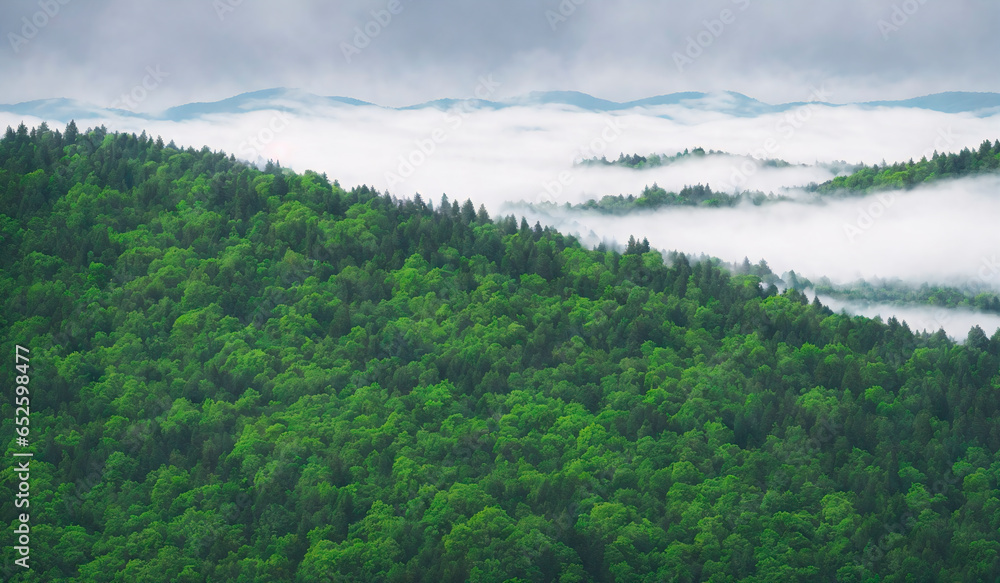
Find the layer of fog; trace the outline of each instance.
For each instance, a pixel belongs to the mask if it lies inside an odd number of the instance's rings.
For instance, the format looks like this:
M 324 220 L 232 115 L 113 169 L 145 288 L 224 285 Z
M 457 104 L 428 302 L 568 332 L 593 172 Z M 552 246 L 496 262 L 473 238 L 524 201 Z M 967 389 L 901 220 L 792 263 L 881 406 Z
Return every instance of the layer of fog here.
M 930 283 L 967 289 L 1000 291 L 1000 231 L 996 227 L 1000 211 L 1000 178 L 992 177 L 945 182 L 907 192 L 884 193 L 865 197 L 830 199 L 821 203 L 777 202 L 756 206 L 747 203 L 733 208 L 668 207 L 657 211 L 619 216 L 561 208 L 538 210 L 520 207 L 530 218 L 579 236 L 585 244 L 610 243 L 621 245 L 629 234 L 647 238 L 654 248 L 682 251 L 691 255 L 707 254 L 736 264 L 746 257 L 756 262 L 763 257 L 776 274 L 791 270 L 812 280 L 823 277 L 842 285 L 862 280 L 892 279 L 915 284 Z M 1000 325 L 1000 316 L 966 310 L 871 304 L 820 297 L 822 301 L 836 310 L 845 309 L 851 314 L 900 318 L 914 330 L 943 328 L 950 336 L 963 340 L 971 326 L 979 324 L 991 335 Z
M 293 169 L 323 171 L 346 187 L 367 184 L 403 197 L 418 192 L 434 203 L 443 194 L 484 204 L 494 215 L 512 201 L 576 203 L 603 196 L 634 193 L 655 182 L 671 191 L 697 182 L 725 192 L 741 189 L 775 191 L 830 179 L 832 171 L 813 163 L 836 161 L 875 163 L 919 158 L 935 151 L 954 151 L 1000 137 L 1000 118 L 899 108 L 870 109 L 806 105 L 792 112 L 744 118 L 672 106 L 604 114 L 563 107 L 515 107 L 498 110 L 389 110 L 376 107 L 329 107 L 308 116 L 274 111 L 208 116 L 188 122 L 145 121 L 121 116 L 77 121 L 82 128 L 104 124 L 108 129 L 160 135 L 180 145 L 221 149 L 257 163 L 272 158 Z M 658 248 L 708 254 L 730 261 L 766 259 L 776 273 L 792 270 L 814 279 L 826 276 L 836 283 L 878 278 L 957 285 L 985 277 L 985 284 L 1000 290 L 996 258 L 1000 250 L 995 218 L 1000 216 L 1000 183 L 993 179 L 947 183 L 909 193 L 898 193 L 891 203 L 875 198 L 832 201 L 820 206 L 791 202 L 723 209 L 667 209 L 653 214 L 618 217 L 560 211 L 530 217 L 591 240 L 646 237 Z M 706 157 L 641 171 L 617 167 L 582 167 L 573 163 L 591 157 L 617 158 L 619 154 L 672 154 L 696 146 L 740 155 L 784 159 L 796 166 L 769 169 L 739 158 Z M 0 112 L 0 125 L 17 125 L 23 118 Z M 55 127 L 65 120 L 46 120 Z M 41 120 L 23 119 L 30 126 Z
M 906 305 L 884 304 L 849 301 L 820 294 L 819 301 L 836 312 L 845 312 L 852 315 L 859 315 L 873 318 L 879 317 L 885 322 L 890 316 L 905 322 L 915 332 L 935 332 L 942 328 L 948 336 L 963 342 L 971 328 L 978 325 L 983 329 L 987 336 L 992 336 L 1000 327 L 1000 315 L 957 308 L 926 307 L 917 305 Z
M 367 184 L 403 197 L 417 192 L 436 201 L 442 193 L 476 201 L 495 211 L 507 200 L 580 202 L 610 194 L 636 194 L 653 181 L 672 191 L 689 184 L 705 183 L 722 192 L 747 189 L 767 192 L 829 179 L 833 174 L 823 167 L 766 168 L 742 159 L 708 157 L 642 171 L 613 167 L 579 167 L 573 162 L 596 156 L 614 159 L 620 154 L 672 154 L 697 147 L 803 164 L 840 160 L 871 163 L 915 159 L 936 150 L 954 151 L 1000 137 L 1000 116 L 984 117 L 900 108 L 868 109 L 807 105 L 791 112 L 753 117 L 739 117 L 675 106 L 631 110 L 612 114 L 588 112 L 566 107 L 515 107 L 498 110 L 392 110 L 375 107 L 329 107 L 315 110 L 313 115 L 261 111 L 235 115 L 213 115 L 181 123 L 117 117 L 76 121 L 83 127 L 105 124 L 109 129 L 161 135 L 182 145 L 209 146 L 255 162 L 272 158 L 293 169 L 323 171 L 346 186 Z M 23 118 L 0 112 L 0 125 L 16 125 Z
M 776 274 L 791 270 L 810 278 L 827 277 L 836 284 L 859 280 L 892 279 L 962 286 L 988 287 L 1000 291 L 1000 231 L 995 227 L 1000 213 L 1000 178 L 993 177 L 944 182 L 906 192 L 894 192 L 862 197 L 832 198 L 819 203 L 777 202 L 755 206 L 749 203 L 730 208 L 668 207 L 653 212 L 613 215 L 555 207 L 540 211 L 520 206 L 531 219 L 548 223 L 570 233 L 578 233 L 585 242 L 622 241 L 631 234 L 648 238 L 652 246 L 694 254 L 706 254 L 731 262 L 765 259 Z

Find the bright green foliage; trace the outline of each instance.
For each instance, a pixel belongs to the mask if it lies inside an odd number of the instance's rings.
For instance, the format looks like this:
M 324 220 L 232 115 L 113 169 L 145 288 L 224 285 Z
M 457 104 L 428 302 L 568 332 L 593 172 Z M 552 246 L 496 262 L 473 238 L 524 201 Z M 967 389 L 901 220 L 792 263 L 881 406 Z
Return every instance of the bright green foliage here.
M 977 150 L 965 149 L 957 153 L 934 153 L 932 158 L 893 164 L 846 166 L 851 172 L 819 185 L 812 183 L 805 189 L 824 195 L 862 195 L 877 191 L 911 189 L 924 183 L 1000 171 L 1000 140 L 990 143 L 987 139 Z M 753 191 L 730 194 L 714 192 L 706 185 L 685 186 L 679 193 L 666 191 L 655 184 L 645 187 L 640 195 L 609 195 L 577 205 L 566 204 L 567 209 L 592 210 L 607 214 L 624 214 L 673 206 L 730 207 L 746 201 L 756 205 L 765 203 L 792 200 L 785 196 Z M 622 154 L 616 161 L 594 158 L 580 162 L 584 166 L 621 166 L 639 170 L 666 165 L 682 160 L 707 156 L 734 157 L 729 154 L 697 148 L 670 156 L 653 154 L 648 157 Z M 790 166 L 787 162 L 769 159 L 754 161 L 756 167 L 784 168 Z M 554 205 L 543 203 L 531 206 L 543 210 Z M 841 168 L 840 164 L 828 165 L 831 170 Z
M 961 308 L 972 309 L 984 312 L 1000 313 L 1000 295 L 969 286 L 962 288 L 924 284 L 918 287 L 899 281 L 883 281 L 875 284 L 865 281 L 861 281 L 845 286 L 833 286 L 827 282 L 814 286 L 815 292 L 856 301 L 901 304 L 923 304 L 947 308 Z
M 599 201 L 591 200 L 568 208 L 580 210 L 595 210 L 608 214 L 623 214 L 645 210 L 652 210 L 669 206 L 705 206 L 710 207 L 733 206 L 746 199 L 758 204 L 769 198 L 762 193 L 749 193 L 729 195 L 713 191 L 706 185 L 685 186 L 679 193 L 668 192 L 655 184 L 651 187 L 646 187 L 638 198 L 632 195 L 605 196 Z
M 666 257 L 637 242 L 626 254 L 585 250 L 573 239 L 510 217 L 493 220 L 469 203 L 398 200 L 363 187 L 347 192 L 316 173 L 295 174 L 272 165 L 260 172 L 218 152 L 179 149 L 144 136 L 21 128 L 0 140 L 0 280 L 4 355 L 19 343 L 32 349 L 32 572 L 13 574 L 12 581 L 424 582 L 979 581 L 996 575 L 1000 543 L 1000 375 L 1000 338 L 974 329 L 964 346 L 939 335 L 918 337 L 901 324 L 834 314 L 793 290 L 778 296 L 755 275 L 732 275 L 711 263 Z M 4 402 L 0 432 L 13 436 L 13 402 Z
M 639 196 L 629 195 L 607 195 L 598 200 L 592 199 L 576 205 L 567 202 L 563 207 L 567 210 L 583 210 L 596 211 L 603 214 L 622 215 L 642 211 L 648 211 L 677 206 L 726 207 L 736 206 L 742 202 L 748 202 L 755 205 L 782 200 L 790 200 L 785 197 L 765 194 L 759 191 L 745 191 L 741 193 L 729 194 L 714 192 L 706 185 L 685 186 L 679 193 L 669 192 L 655 184 L 647 186 Z M 558 207 L 553 203 L 543 203 L 527 205 L 535 210 L 543 212 Z
M 985 173 L 994 173 L 1000 170 L 1000 140 L 992 142 L 985 140 L 977 150 L 966 148 L 957 153 L 934 153 L 931 159 L 923 158 L 917 162 L 911 161 L 904 163 L 874 165 L 870 167 L 863 165 L 854 172 L 846 176 L 840 176 L 817 187 L 819 193 L 829 193 L 844 190 L 863 193 L 882 190 L 895 190 L 910 189 L 923 183 L 944 179 L 961 177 Z

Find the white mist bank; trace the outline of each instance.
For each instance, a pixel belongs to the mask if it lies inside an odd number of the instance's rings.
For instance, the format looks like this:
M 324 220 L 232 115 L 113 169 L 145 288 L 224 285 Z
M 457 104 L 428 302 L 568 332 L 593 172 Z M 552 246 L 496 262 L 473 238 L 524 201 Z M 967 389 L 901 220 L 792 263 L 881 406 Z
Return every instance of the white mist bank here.
M 891 279 L 918 285 L 925 283 L 1000 291 L 1000 231 L 996 227 L 1000 211 L 1000 177 L 947 181 L 908 192 L 885 193 L 865 197 L 833 199 L 820 203 L 778 202 L 756 206 L 745 204 L 732 208 L 670 207 L 655 211 L 618 216 L 589 211 L 571 211 L 561 207 L 526 213 L 531 222 L 538 220 L 580 237 L 586 245 L 605 241 L 621 243 L 630 235 L 647 238 L 654 248 L 680 251 L 694 256 L 705 254 L 736 264 L 747 256 L 753 263 L 764 258 L 775 273 L 791 271 L 815 281 L 825 276 L 837 285 L 863 280 Z M 1000 325 L 1000 316 L 959 309 L 942 309 L 911 305 L 867 304 L 820 297 L 831 308 L 865 316 L 895 317 L 908 323 L 912 329 L 935 331 L 942 328 L 951 336 L 961 341 L 973 325 L 981 325 L 990 336 Z
M 986 117 L 904 108 L 871 109 L 809 105 L 784 113 L 744 118 L 674 105 L 606 113 L 590 112 L 562 106 L 545 106 L 441 111 L 436 109 L 394 110 L 371 106 L 317 106 L 307 112 L 254 111 L 242 114 L 208 115 L 184 122 L 154 121 L 118 116 L 77 121 L 81 129 L 102 124 L 113 130 L 159 135 L 180 145 L 221 149 L 247 160 L 276 160 L 297 171 L 310 169 L 326 173 L 346 187 L 365 184 L 405 197 L 420 192 L 426 199 L 437 200 L 441 194 L 473 200 L 494 211 L 507 201 L 577 203 L 606 195 L 637 194 L 653 181 L 672 191 L 696 183 L 708 184 L 715 190 L 730 193 L 735 188 L 768 191 L 828 180 L 833 175 L 824 167 L 766 168 L 742 160 L 708 157 L 642 171 L 613 167 L 574 167 L 574 161 L 597 156 L 615 160 L 619 154 L 672 154 L 697 147 L 762 158 L 779 158 L 795 164 L 835 161 L 875 163 L 916 159 L 935 150 L 954 151 L 1000 137 L 1000 115 Z M 0 112 L 0 126 L 19 124 L 23 117 Z M 61 127 L 61 122 L 48 120 L 53 127 Z M 24 118 L 29 125 L 41 120 Z
M 852 315 L 858 315 L 872 318 L 879 317 L 885 322 L 890 316 L 905 322 L 915 332 L 925 331 L 931 333 L 943 329 L 948 336 L 961 342 L 965 340 L 971 328 L 978 325 L 983 329 L 987 336 L 992 336 L 1000 327 L 1000 315 L 996 314 L 979 312 L 961 308 L 946 308 L 915 305 L 900 305 L 847 301 L 820 294 L 819 301 L 836 312 L 845 312 Z
M 906 282 L 957 285 L 971 284 L 1000 291 L 1000 231 L 995 227 L 1000 213 L 1000 177 L 945 182 L 912 191 L 829 200 L 822 203 L 778 202 L 756 206 L 745 204 L 731 208 L 667 207 L 656 211 L 611 216 L 593 211 L 570 211 L 562 207 L 533 212 L 521 206 L 531 221 L 539 220 L 593 243 L 603 240 L 623 241 L 630 235 L 648 238 L 652 246 L 696 255 L 704 253 L 731 262 L 765 259 L 777 274 L 792 270 L 813 280 L 825 276 L 835 283 L 843 284 L 859 280 L 898 279 Z
M 783 159 L 793 164 L 836 161 L 876 163 L 917 159 L 936 150 L 955 151 L 1000 137 L 1000 115 L 985 117 L 903 108 L 871 109 L 807 105 L 794 111 L 747 118 L 670 106 L 600 114 L 561 106 L 515 107 L 497 110 L 393 110 L 370 106 L 320 107 L 306 114 L 268 111 L 206 116 L 185 122 L 153 121 L 117 116 L 76 121 L 81 129 L 104 124 L 110 131 L 147 132 L 186 147 L 207 145 L 248 160 L 277 160 L 291 169 L 324 172 L 347 188 L 364 183 L 404 198 L 418 192 L 435 204 L 443 194 L 484 204 L 493 215 L 503 211 L 511 201 L 578 203 L 608 195 L 637 194 L 654 182 L 674 192 L 689 184 L 703 183 L 727 194 L 736 188 L 788 194 L 795 187 L 832 178 L 831 170 L 821 166 L 763 167 L 742 158 L 710 157 L 686 160 L 660 168 L 638 171 L 624 168 L 575 166 L 573 162 L 592 157 L 676 152 L 701 147 L 746 156 Z M 777 273 L 793 270 L 814 280 L 824 276 L 839 284 L 880 278 L 961 286 L 970 283 L 1000 291 L 1000 236 L 996 227 L 1000 211 L 1000 180 L 994 178 L 948 182 L 910 192 L 809 204 L 794 202 L 720 209 L 672 208 L 646 214 L 612 216 L 556 209 L 547 214 L 531 213 L 529 217 L 591 242 L 647 237 L 654 247 L 715 256 L 730 262 L 765 259 Z M 36 124 L 42 120 L 0 113 L 0 125 Z M 63 127 L 60 121 L 47 120 L 53 128 Z

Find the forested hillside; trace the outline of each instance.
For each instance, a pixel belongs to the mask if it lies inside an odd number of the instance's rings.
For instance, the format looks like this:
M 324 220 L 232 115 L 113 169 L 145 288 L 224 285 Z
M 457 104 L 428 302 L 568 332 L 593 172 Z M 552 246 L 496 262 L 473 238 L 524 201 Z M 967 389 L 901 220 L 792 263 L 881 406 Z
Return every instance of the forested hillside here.
M 13 571 L 12 581 L 119 582 L 437 582 L 986 581 L 1000 574 L 1000 337 L 975 328 L 961 346 L 941 335 L 917 336 L 902 324 L 834 314 L 793 289 L 781 295 L 758 278 L 632 245 L 627 253 L 583 249 L 574 239 L 512 217 L 492 218 L 469 202 L 400 199 L 362 187 L 348 191 L 317 173 L 296 174 L 272 164 L 262 172 L 221 153 L 175 147 L 144 135 L 80 132 L 72 124 L 63 132 L 21 126 L 0 140 L 0 285 L 3 354 L 12 363 L 16 344 L 31 348 L 32 571 Z M 13 367 L 7 365 L 1 431 L 14 438 Z M 4 505 L 9 534 L 16 521 L 12 505 Z M 8 452 L 4 483 L 15 480 Z
M 562 206 L 568 210 L 593 210 L 603 214 L 622 215 L 637 212 L 658 210 L 665 207 L 688 206 L 715 207 L 732 207 L 744 202 L 758 205 L 779 200 L 790 200 L 785 197 L 770 195 L 758 191 L 729 194 L 714 191 L 707 185 L 684 186 L 679 193 L 669 192 L 654 183 L 652 186 L 646 186 L 640 195 L 607 195 L 598 200 L 591 199 L 584 203 L 572 205 L 568 202 Z M 560 207 L 554 203 L 540 203 L 528 206 L 542 211 Z
M 946 179 L 957 178 L 1000 171 L 1000 140 L 992 142 L 985 140 L 978 149 L 965 148 L 957 153 L 940 153 L 935 151 L 929 160 L 925 157 L 916 162 L 912 160 L 902 163 L 867 166 L 863 164 L 854 172 L 845 176 L 839 176 L 828 182 L 814 187 L 817 192 L 824 193 L 838 192 L 863 193 L 884 190 L 895 190 L 910 189 L 923 183 Z
M 899 305 L 914 304 L 930 305 L 945 308 L 962 308 L 991 313 L 1000 313 L 1000 297 L 995 293 L 978 289 L 966 289 L 944 286 L 933 286 L 925 283 L 918 287 L 899 282 L 883 282 L 877 285 L 863 280 L 849 286 L 818 285 L 814 288 L 816 292 L 856 301 L 894 303 Z
M 943 180 L 1000 172 L 1000 139 L 992 143 L 987 140 L 976 150 L 967 148 L 955 153 L 934 153 L 930 159 L 869 166 L 862 164 L 843 167 L 851 169 L 848 173 L 821 184 L 809 184 L 805 190 L 823 195 L 865 195 L 876 191 L 911 189 L 922 184 Z M 565 207 L 574 210 L 593 210 L 607 214 L 624 214 L 673 206 L 731 207 L 746 201 L 756 205 L 769 202 L 790 201 L 791 197 L 756 191 L 747 191 L 730 194 L 714 192 L 706 185 L 685 186 L 679 193 L 668 192 L 654 183 L 638 195 L 607 195 L 598 200 L 592 199 L 580 204 L 565 203 Z M 614 162 L 601 158 L 586 159 L 579 165 L 588 166 L 616 165 L 635 169 L 652 168 L 670 164 L 680 160 L 710 156 L 733 157 L 729 154 L 696 148 L 670 157 L 656 155 L 644 156 L 623 154 Z M 783 168 L 790 166 L 787 162 L 769 159 L 755 161 L 759 167 Z M 544 210 L 554 204 L 531 205 Z M 839 163 L 829 168 L 840 171 L 842 167 Z

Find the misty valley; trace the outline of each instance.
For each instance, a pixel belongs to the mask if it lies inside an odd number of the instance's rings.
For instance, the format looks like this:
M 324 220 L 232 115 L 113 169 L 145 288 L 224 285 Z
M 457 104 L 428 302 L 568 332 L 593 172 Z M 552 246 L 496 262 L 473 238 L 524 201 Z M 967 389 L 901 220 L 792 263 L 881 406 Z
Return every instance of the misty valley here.
M 63 130 L 19 124 L 0 139 L 0 268 L 6 348 L 29 337 L 35 415 L 31 559 L 47 581 L 203 581 L 864 581 L 930 571 L 974 580 L 997 569 L 997 466 L 988 453 L 999 449 L 1000 309 L 995 264 L 999 142 L 894 164 L 791 163 L 696 150 L 649 164 L 651 157 L 621 154 L 617 162 L 577 160 L 574 166 L 645 175 L 667 167 L 746 160 L 786 178 L 829 177 L 771 191 L 721 191 L 716 172 L 673 191 L 652 182 L 633 195 L 605 195 L 576 202 L 507 200 L 492 210 L 469 199 L 395 195 L 365 185 L 345 189 L 325 173 L 239 159 L 225 151 L 181 146 L 150 134 L 77 127 L 72 120 Z M 958 229 L 970 235 L 935 250 Z M 827 241 L 826 255 L 804 240 Z
M 859 215 L 841 224 L 845 240 L 853 245 L 898 202 L 908 202 L 899 194 L 943 182 L 948 190 L 961 186 L 954 181 L 975 176 L 985 180 L 994 209 L 1000 185 L 994 178 L 1000 166 L 1000 141 L 983 141 L 977 149 L 967 148 L 955 153 L 934 152 L 929 159 L 869 166 L 835 162 L 822 165 L 838 174 L 827 182 L 785 187 L 775 192 L 741 191 L 735 186 L 731 193 L 713 191 L 710 185 L 688 185 L 676 192 L 668 192 L 655 183 L 635 195 L 607 195 L 581 203 L 525 202 L 508 203 L 502 208 L 563 227 L 602 249 L 619 243 L 607 234 L 621 224 L 621 217 L 644 218 L 633 224 L 660 226 L 654 241 L 669 241 L 675 233 L 670 227 L 663 231 L 671 207 L 736 208 L 781 203 L 816 216 L 828 214 L 829 202 L 856 207 Z M 841 281 L 836 284 L 823 274 L 817 287 L 791 269 L 780 276 L 771 271 L 765 259 L 752 266 L 746 257 L 727 266 L 734 273 L 758 275 L 764 283 L 821 295 L 824 303 L 839 310 L 870 317 L 899 318 L 918 331 L 934 332 L 940 329 L 961 340 L 971 326 L 979 325 L 990 331 L 1000 328 L 1000 263 L 987 247 L 981 260 L 962 275 L 926 274 L 930 279 L 920 279 L 902 270 L 884 272 L 894 276 L 888 279 L 874 275 L 874 280 Z M 790 168 L 789 162 L 772 159 L 762 160 L 694 147 L 671 156 L 654 154 L 646 156 L 620 154 L 618 160 L 591 158 L 576 163 L 583 167 L 625 167 L 639 172 L 693 159 L 718 158 L 729 160 L 739 173 L 751 174 L 762 168 Z M 682 221 L 696 218 L 695 223 L 715 236 L 726 227 L 704 226 L 714 218 L 710 211 L 682 213 Z M 688 248 L 701 254 L 701 260 L 714 260 L 703 253 L 705 248 Z M 905 223 L 900 228 L 919 232 L 917 226 Z M 988 226 L 984 234 L 992 238 L 994 234 Z M 731 213 L 720 221 L 733 222 Z M 778 251 L 769 256 L 780 257 L 785 253 Z
M 1000 34 L 1000 2 L 725 0 L 292 1 L 0 1 L 0 432 L 4 437 L 0 582 L 28 583 L 1000 583 Z

